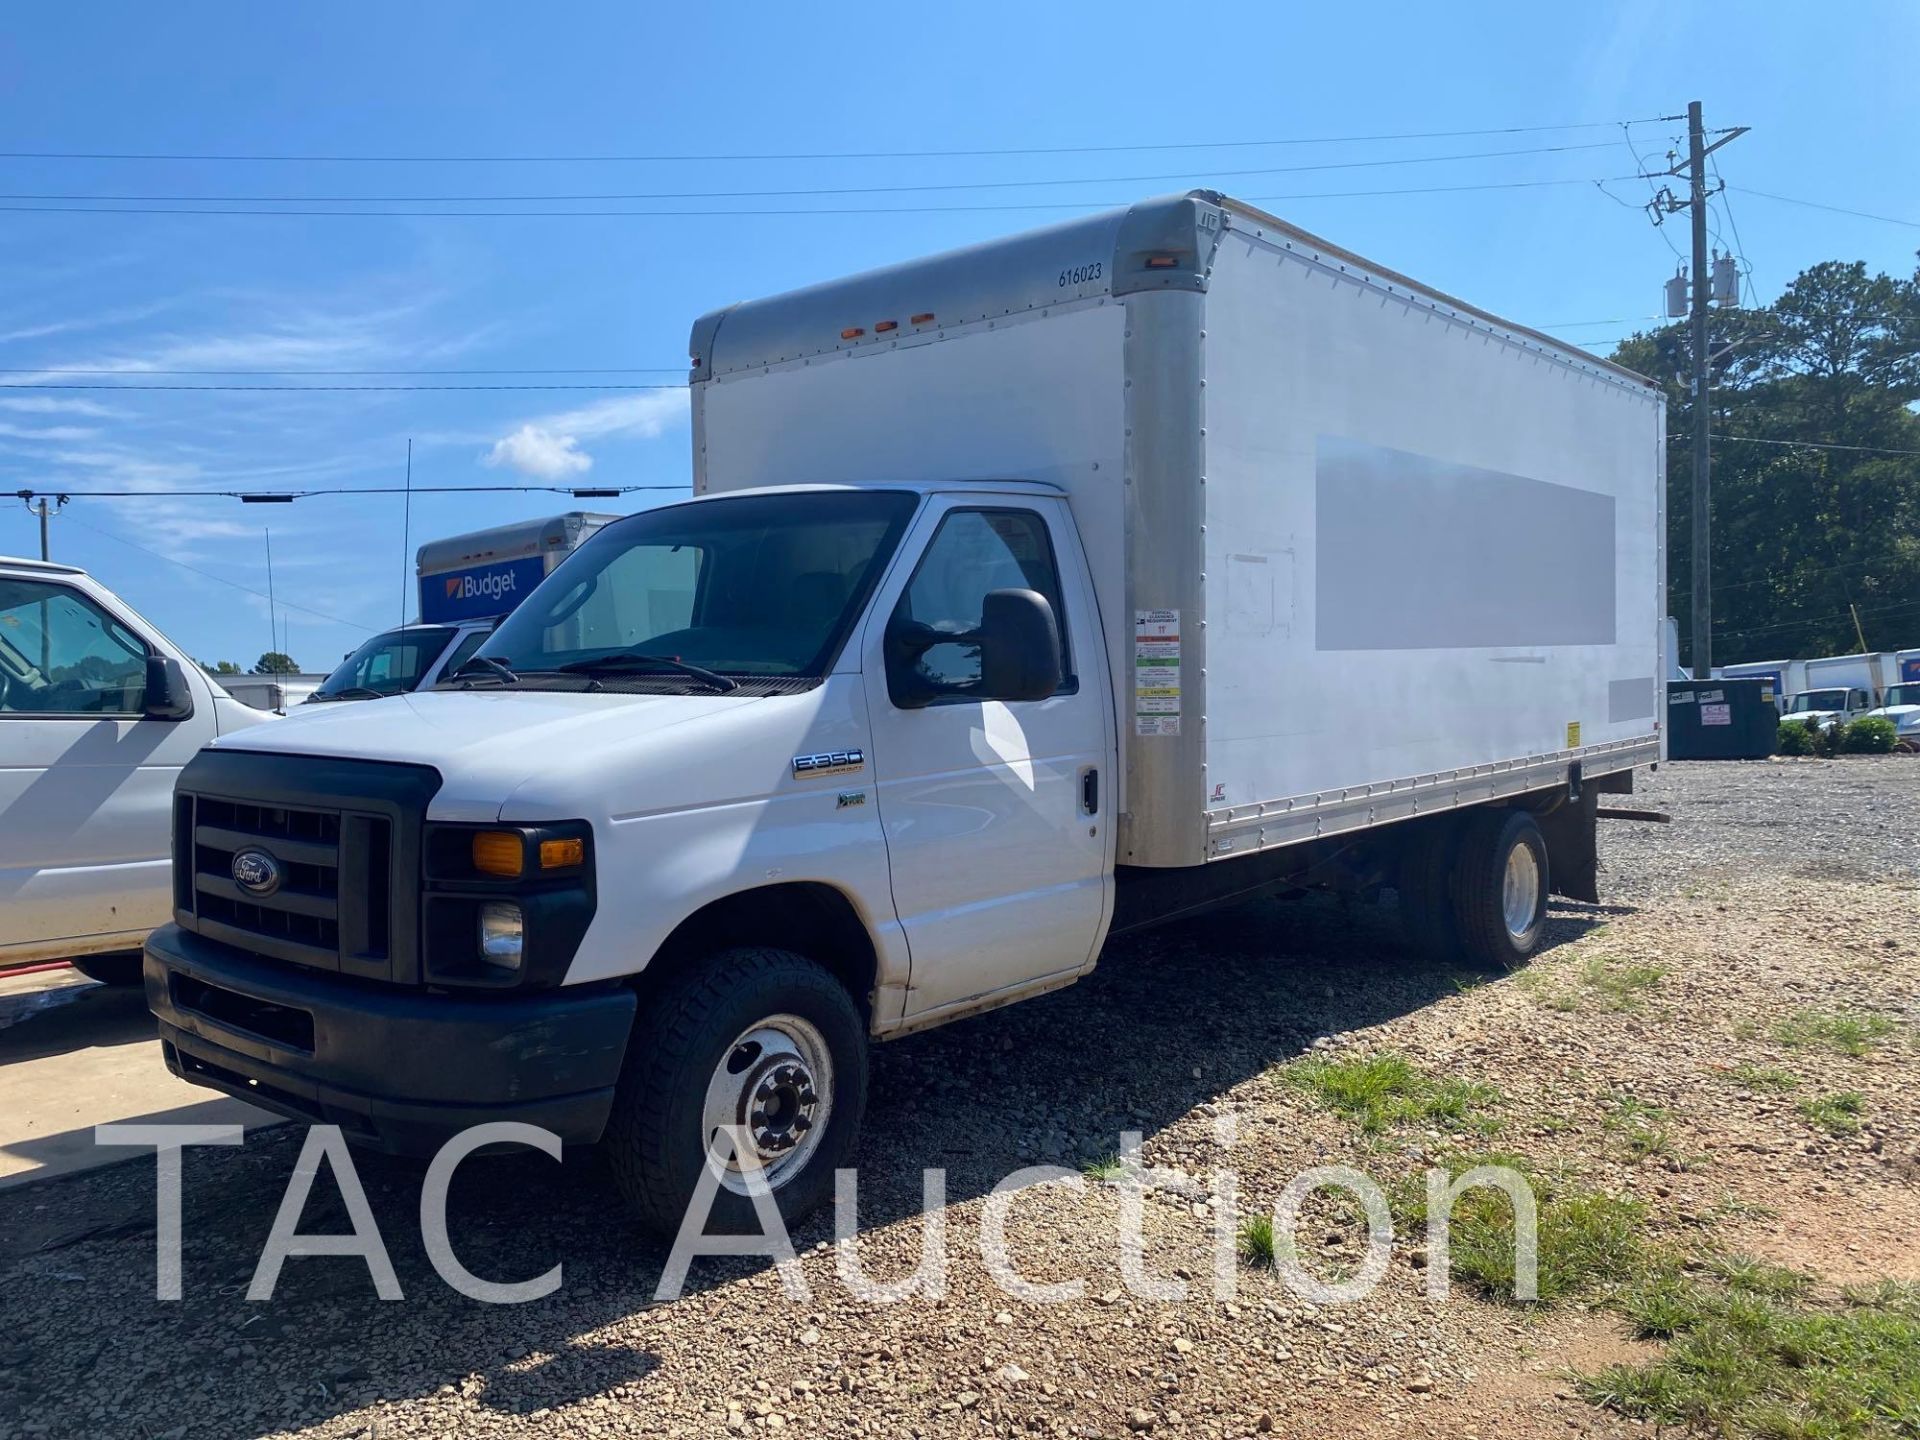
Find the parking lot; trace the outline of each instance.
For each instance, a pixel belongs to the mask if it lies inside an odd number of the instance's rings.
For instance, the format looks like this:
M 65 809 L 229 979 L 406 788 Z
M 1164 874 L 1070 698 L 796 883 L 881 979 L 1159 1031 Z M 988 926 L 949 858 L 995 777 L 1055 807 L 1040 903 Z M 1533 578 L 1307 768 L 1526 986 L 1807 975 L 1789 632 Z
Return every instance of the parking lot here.
M 1707 1266 L 1738 1255 L 1807 1275 L 1812 1294 L 1920 1276 L 1920 861 L 1912 844 L 1920 762 L 1898 758 L 1667 766 L 1632 803 L 1670 811 L 1672 825 L 1603 824 L 1603 905 L 1556 907 L 1552 948 L 1526 972 L 1490 980 L 1420 965 L 1399 944 L 1390 907 L 1268 899 L 1117 945 L 1089 980 L 1057 995 L 878 1049 L 859 1175 L 859 1265 L 876 1279 L 906 1275 L 920 1257 L 922 1171 L 945 1172 L 946 1295 L 885 1304 L 851 1298 L 836 1273 L 830 1216 L 795 1233 L 811 1298 L 791 1299 L 762 1259 L 698 1259 L 680 1299 L 654 1303 L 666 1247 L 635 1237 L 592 1154 L 474 1160 L 455 1177 L 448 1226 L 462 1263 L 478 1276 L 516 1282 L 563 1265 L 559 1290 L 527 1305 L 480 1305 L 443 1282 L 421 1246 L 418 1168 L 369 1158 L 356 1166 L 405 1299 L 380 1301 L 359 1258 L 292 1258 L 271 1302 L 245 1295 L 294 1166 L 300 1127 L 253 1132 L 242 1147 L 188 1151 L 183 1190 L 183 1299 L 155 1300 L 154 1166 L 146 1161 L 58 1175 L 92 1123 L 157 1116 L 206 1123 L 244 1109 L 166 1078 L 136 997 L 33 976 L 9 984 L 0 1046 L 10 1127 L 0 1146 L 16 1182 L 0 1193 L 0 1414 L 28 1435 L 248 1436 L 862 1434 L 1479 1435 L 1645 1434 L 1645 1427 L 1586 1400 L 1573 1375 L 1649 1359 L 1599 1282 L 1540 1307 L 1516 1307 L 1459 1284 L 1445 1303 L 1429 1301 L 1419 1238 L 1398 1236 L 1386 1278 L 1365 1301 L 1317 1307 L 1243 1263 L 1231 1299 L 1207 1295 L 1222 1168 L 1236 1173 L 1242 1214 L 1264 1209 L 1302 1166 L 1346 1162 L 1394 1187 L 1428 1162 L 1478 1147 L 1516 1156 L 1563 1187 L 1630 1202 L 1643 1238 Z M 1476 1087 L 1460 1108 L 1362 1123 L 1301 1078 L 1314 1063 L 1402 1057 L 1425 1086 L 1462 1078 Z M 1144 1300 L 1123 1285 L 1113 1238 L 1122 1195 L 1106 1181 L 1124 1130 L 1140 1130 L 1159 1183 L 1144 1207 L 1150 1269 L 1195 1282 L 1188 1300 Z M 1009 1172 L 1041 1163 L 1085 1171 L 1085 1183 L 1022 1194 L 1007 1231 L 1018 1269 L 1033 1282 L 1084 1281 L 1080 1298 L 1050 1305 L 1012 1299 L 991 1279 L 978 1244 L 989 1193 Z M 1309 1209 L 1300 1244 L 1328 1274 L 1348 1270 L 1365 1234 L 1338 1208 Z M 323 1173 L 300 1228 L 344 1233 L 349 1212 Z

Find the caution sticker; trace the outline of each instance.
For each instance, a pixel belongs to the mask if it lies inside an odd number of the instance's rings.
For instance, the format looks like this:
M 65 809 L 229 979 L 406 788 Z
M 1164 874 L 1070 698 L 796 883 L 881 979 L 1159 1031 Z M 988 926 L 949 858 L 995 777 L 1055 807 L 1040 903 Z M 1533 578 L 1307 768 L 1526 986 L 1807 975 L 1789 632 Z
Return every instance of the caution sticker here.
M 1182 685 L 1180 611 L 1171 609 L 1145 609 L 1136 611 L 1134 660 L 1135 732 L 1138 736 L 1180 735 Z

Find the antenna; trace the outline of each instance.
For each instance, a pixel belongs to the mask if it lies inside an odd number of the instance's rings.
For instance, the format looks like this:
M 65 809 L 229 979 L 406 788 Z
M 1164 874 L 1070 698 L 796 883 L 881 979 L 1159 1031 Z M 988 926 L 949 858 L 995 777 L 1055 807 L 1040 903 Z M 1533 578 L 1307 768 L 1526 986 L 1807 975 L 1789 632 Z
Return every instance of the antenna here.
M 270 653 L 277 650 L 279 644 L 276 603 L 274 597 L 273 567 L 271 553 L 271 537 L 270 526 L 263 529 L 265 540 L 269 606 Z
M 405 491 L 403 518 L 402 582 L 400 592 L 400 612 L 399 623 L 403 628 L 406 623 L 406 616 L 410 559 L 411 456 L 412 442 L 410 436 L 407 441 Z

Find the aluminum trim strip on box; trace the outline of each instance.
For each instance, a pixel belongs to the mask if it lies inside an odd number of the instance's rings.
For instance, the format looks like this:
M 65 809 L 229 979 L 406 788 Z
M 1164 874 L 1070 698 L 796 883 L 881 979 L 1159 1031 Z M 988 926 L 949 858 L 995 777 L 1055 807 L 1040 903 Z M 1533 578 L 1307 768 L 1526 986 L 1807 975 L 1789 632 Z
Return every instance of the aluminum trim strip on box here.
M 1565 783 L 1568 766 L 1578 762 L 1588 778 L 1660 760 L 1659 736 L 1652 735 L 1332 791 L 1209 810 L 1209 860 L 1251 853 L 1548 788 Z

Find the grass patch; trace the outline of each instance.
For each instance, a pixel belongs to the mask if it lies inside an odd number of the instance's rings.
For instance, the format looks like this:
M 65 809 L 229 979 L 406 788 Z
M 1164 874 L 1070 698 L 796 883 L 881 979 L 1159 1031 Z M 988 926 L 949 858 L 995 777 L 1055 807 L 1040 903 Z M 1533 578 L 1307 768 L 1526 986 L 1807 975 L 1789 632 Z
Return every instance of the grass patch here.
M 1730 1072 L 1731 1078 L 1739 1085 L 1753 1093 L 1784 1094 L 1797 1088 L 1799 1081 L 1798 1077 L 1783 1069 L 1759 1067 L 1741 1063 Z
M 1865 1096 L 1856 1090 L 1805 1099 L 1798 1102 L 1797 1109 L 1810 1123 L 1836 1137 L 1846 1137 L 1858 1134 L 1862 1128 L 1860 1117 L 1866 1112 Z
M 1819 1049 L 1854 1057 L 1865 1056 L 1894 1030 L 1894 1022 L 1887 1016 L 1871 1012 L 1831 1012 L 1803 1009 L 1775 1023 L 1771 1033 L 1775 1042 L 1792 1049 Z
M 1082 1174 L 1091 1181 L 1102 1183 L 1119 1180 L 1125 1173 L 1125 1166 L 1119 1155 L 1110 1153 L 1089 1161 L 1082 1166 Z
M 1734 1265 L 1716 1286 L 1663 1272 L 1628 1298 L 1625 1309 L 1641 1336 L 1666 1341 L 1661 1357 L 1644 1366 L 1613 1366 L 1577 1379 L 1584 1399 L 1632 1418 L 1725 1436 L 1767 1437 L 1771 1440 L 1871 1440 L 1920 1433 L 1920 1289 L 1888 1283 L 1867 1291 L 1849 1292 L 1838 1305 L 1814 1305 L 1799 1298 L 1807 1277 L 1747 1262 L 1768 1277 L 1757 1290 L 1732 1278 L 1751 1274 Z M 1779 1275 L 1794 1276 L 1791 1288 Z
M 1481 1165 L 1505 1166 L 1521 1172 L 1533 1189 L 1538 1215 L 1538 1300 L 1547 1302 L 1625 1285 L 1638 1279 L 1649 1262 L 1644 1240 L 1645 1210 L 1638 1202 L 1583 1189 L 1531 1171 L 1524 1161 L 1504 1154 L 1455 1158 L 1448 1167 L 1452 1178 Z M 1509 1196 L 1495 1188 L 1480 1187 L 1463 1192 L 1451 1208 L 1450 1263 L 1452 1276 L 1492 1299 L 1512 1301 L 1515 1292 L 1514 1213 Z M 1392 1196 L 1396 1222 L 1405 1232 L 1424 1231 L 1428 1220 L 1423 1176 L 1397 1187 Z
M 1418 1124 L 1452 1130 L 1469 1129 L 1485 1134 L 1497 1128 L 1498 1121 L 1480 1112 L 1499 1103 L 1500 1095 L 1492 1086 L 1451 1077 L 1436 1080 L 1396 1053 L 1349 1060 L 1309 1057 L 1283 1069 L 1283 1082 L 1307 1092 L 1326 1108 L 1357 1124 L 1364 1133 L 1375 1134 L 1400 1125 Z
M 1587 1009 L 1605 1013 L 1623 1013 L 1639 1009 L 1648 995 L 1656 989 L 1667 973 L 1663 967 L 1626 962 L 1604 955 L 1595 955 L 1587 959 L 1570 977 L 1571 987 L 1559 990 L 1536 986 L 1539 1001 L 1548 1008 L 1564 1013 L 1573 1013 Z
M 1256 1268 L 1271 1269 L 1276 1266 L 1275 1233 L 1272 1217 L 1267 1215 L 1256 1215 L 1243 1222 L 1238 1231 L 1236 1242 L 1238 1254 L 1243 1262 Z

